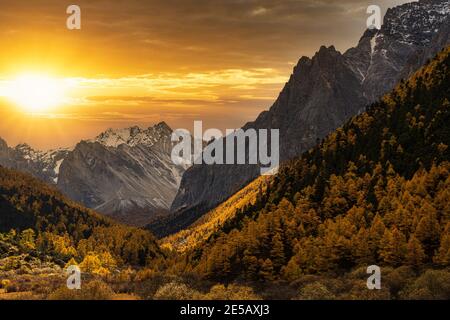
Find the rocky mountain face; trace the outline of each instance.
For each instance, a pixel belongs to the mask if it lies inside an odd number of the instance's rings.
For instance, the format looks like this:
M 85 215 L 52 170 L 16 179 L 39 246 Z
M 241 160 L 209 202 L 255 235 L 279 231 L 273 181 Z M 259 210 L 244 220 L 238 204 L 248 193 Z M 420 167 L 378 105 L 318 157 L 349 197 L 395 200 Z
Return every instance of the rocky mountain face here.
M 387 10 L 381 30 L 367 30 L 361 38 L 357 46 L 348 50 L 343 55 L 332 47 L 322 47 L 312 58 L 302 57 L 294 69 L 292 74 L 276 101 L 269 110 L 261 113 L 254 122 L 248 123 L 242 129 L 256 128 L 280 129 L 280 158 L 281 162 L 291 159 L 314 146 L 329 133 L 341 125 L 352 116 L 363 112 L 366 106 L 393 88 L 399 80 L 408 76 L 449 43 L 449 2 L 441 0 L 422 0 L 418 2 L 406 4 Z M 164 221 L 148 227 L 161 235 L 172 233 L 189 225 L 205 212 L 223 201 L 257 177 L 260 171 L 257 165 L 203 165 L 193 165 L 185 172 L 177 195 L 171 207 L 172 214 Z M 162 232 L 161 225 L 166 226 Z
M 69 149 L 58 149 L 47 151 L 41 151 L 35 150 L 26 144 L 19 144 L 14 148 L 8 147 L 7 143 L 2 139 L 0 137 L 0 165 L 6 167 L 28 173 L 49 184 L 56 184 L 58 180 L 58 177 L 61 164 L 70 151 Z
M 36 151 L 24 144 L 19 145 L 15 148 L 9 148 L 4 140 L 0 140 L 0 165 L 29 173 L 48 183 L 53 184 L 67 196 L 73 200 L 78 202 L 101 213 L 111 216 L 122 222 L 133 225 L 145 225 L 156 215 L 162 215 L 167 213 L 174 198 L 186 167 L 175 165 L 171 159 L 172 144 L 171 139 L 172 130 L 166 123 L 162 122 L 154 126 L 146 129 L 135 127 L 114 130 L 110 128 L 94 139 L 78 143 L 73 150 L 60 149 L 46 152 Z
M 450 5 L 448 1 L 438 0 L 426 0 L 402 5 L 388 10 L 385 16 L 381 30 L 369 30 L 364 34 L 356 48 L 349 49 L 344 55 L 348 64 L 361 83 L 364 95 L 369 104 L 376 101 L 379 97 L 391 89 L 401 78 L 406 78 L 442 49 L 448 41 L 448 18 L 450 11 Z M 426 57 L 425 61 L 419 58 Z
M 60 190 L 72 199 L 81 203 L 102 213 L 112 216 L 125 223 L 135 225 L 144 225 L 155 215 L 167 212 L 176 194 L 183 173 L 186 168 L 174 165 L 171 159 L 172 144 L 171 139 L 172 130 L 163 122 L 144 130 L 134 127 L 118 130 L 109 130 L 101 134 L 94 140 L 80 142 L 62 163 L 57 185 Z

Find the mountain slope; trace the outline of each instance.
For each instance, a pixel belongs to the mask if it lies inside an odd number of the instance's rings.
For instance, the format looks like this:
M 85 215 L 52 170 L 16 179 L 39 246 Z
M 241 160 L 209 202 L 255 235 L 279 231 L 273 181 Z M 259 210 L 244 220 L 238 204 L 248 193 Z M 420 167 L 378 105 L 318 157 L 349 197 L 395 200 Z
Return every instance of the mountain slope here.
M 44 152 L 45 151 L 39 151 L 32 149 L 28 144 L 20 144 L 13 148 L 8 147 L 7 143 L 0 138 L 0 165 L 28 173 L 50 184 L 54 184 L 57 183 L 60 166 L 63 161 L 70 151 L 69 149 L 57 149 Z
M 172 130 L 163 122 L 145 130 L 134 127 L 117 131 L 109 130 L 101 134 L 94 140 L 80 142 L 62 164 L 57 186 L 61 191 L 72 199 L 105 214 L 110 215 L 122 222 L 134 225 L 144 225 L 154 215 L 168 210 L 175 195 L 183 172 L 185 168 L 173 164 L 171 157 L 172 144 L 171 139 Z
M 302 57 L 282 91 L 270 110 L 261 113 L 255 121 L 244 125 L 244 129 L 255 128 L 280 129 L 280 160 L 285 161 L 299 155 L 314 145 L 350 117 L 363 111 L 366 104 L 370 103 L 392 88 L 402 77 L 406 77 L 423 64 L 429 56 L 434 56 L 445 44 L 449 43 L 448 30 L 448 16 L 450 9 L 447 1 L 438 0 L 432 1 L 426 0 L 399 6 L 387 12 L 381 31 L 366 31 L 357 46 L 343 54 L 336 51 L 334 47 L 322 47 L 313 58 Z M 185 228 L 200 216 L 223 201 L 258 176 L 260 167 L 253 165 L 194 165 L 185 172 L 177 195 L 171 207 L 173 221 L 186 221 Z M 168 229 L 166 233 L 177 232 L 179 224 L 175 223 L 176 228 Z M 153 224 L 148 227 L 153 231 Z
M 31 247 L 36 255 L 46 254 L 65 262 L 73 258 L 81 259 L 91 252 L 103 253 L 108 252 L 121 264 L 145 265 L 147 260 L 162 256 L 161 252 L 152 235 L 148 232 L 134 228 L 121 226 L 111 220 L 83 207 L 64 197 L 59 191 L 28 175 L 12 170 L 0 167 L 0 233 L 10 232 L 10 230 L 16 230 L 11 234 L 18 234 L 27 230 L 32 230 L 27 238 L 31 242 L 35 240 Z
M 231 197 L 226 201 L 200 218 L 188 228 L 183 230 L 160 241 L 161 246 L 182 253 L 204 242 L 217 231 L 221 229 L 228 220 L 233 219 L 246 207 L 258 201 L 257 196 L 266 190 L 266 184 L 270 178 L 266 176 L 261 176 Z M 157 231 L 156 235 L 163 234 L 165 226 L 164 219 L 158 221 L 161 226 L 160 228 L 153 228 Z
M 178 268 L 184 270 L 193 270 L 208 278 L 224 280 L 241 279 L 270 281 L 276 279 L 294 281 L 304 274 L 326 273 L 341 274 L 360 266 L 377 265 L 384 267 L 408 266 L 417 270 L 439 266 L 448 268 L 450 260 L 450 47 L 447 48 L 407 81 L 400 84 L 380 101 L 370 106 L 366 112 L 353 118 L 326 138 L 321 144 L 281 167 L 264 192 L 258 196 L 258 200 L 230 219 L 205 242 L 200 241 L 186 257 L 180 258 Z

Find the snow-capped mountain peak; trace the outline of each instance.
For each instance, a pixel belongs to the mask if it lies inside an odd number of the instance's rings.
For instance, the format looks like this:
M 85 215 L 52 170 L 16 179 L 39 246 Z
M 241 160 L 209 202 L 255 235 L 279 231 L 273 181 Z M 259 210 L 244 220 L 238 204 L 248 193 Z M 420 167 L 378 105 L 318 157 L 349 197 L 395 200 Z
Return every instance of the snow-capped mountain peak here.
M 121 129 L 109 129 L 99 135 L 95 139 L 80 142 L 63 162 L 59 173 L 57 186 L 60 190 L 71 198 L 102 213 L 111 215 L 124 222 L 131 224 L 144 225 L 156 214 L 167 212 L 177 191 L 182 175 L 186 168 L 175 164 L 171 158 L 172 145 L 171 138 L 172 130 L 166 123 L 162 122 L 145 129 L 137 126 Z
M 44 151 L 34 149 L 29 145 L 25 143 L 18 144 L 15 148 L 10 148 L 4 140 L 0 139 L 0 165 L 12 168 L 29 173 L 46 182 L 52 184 L 56 184 L 58 180 L 59 170 L 60 167 L 65 158 L 72 149 L 67 148 L 61 148 L 52 150 Z
M 394 37 L 398 40 L 410 45 L 427 45 L 431 40 L 430 35 L 434 34 L 445 20 L 449 17 L 450 11 L 450 2 L 447 0 L 420 0 L 422 1 L 408 3 L 388 10 L 385 16 L 382 30 L 385 35 Z
M 348 65 L 358 78 L 363 88 L 363 94 L 369 103 L 375 101 L 385 92 L 391 89 L 400 78 L 408 76 L 408 73 L 418 68 L 427 58 L 431 58 L 447 42 L 445 33 L 448 29 L 450 9 L 450 2 L 446 0 L 423 0 L 419 1 L 403 4 L 388 10 L 384 18 L 384 22 L 380 30 L 366 30 L 355 48 L 351 48 L 344 53 Z
M 118 129 L 109 129 L 99 135 L 94 139 L 88 142 L 97 142 L 107 147 L 111 147 L 116 148 L 123 144 L 125 144 L 132 147 L 138 145 L 143 145 L 150 147 L 162 139 L 170 138 L 172 131 L 168 125 L 164 121 L 146 129 L 143 129 L 137 126 L 133 126 L 128 128 Z

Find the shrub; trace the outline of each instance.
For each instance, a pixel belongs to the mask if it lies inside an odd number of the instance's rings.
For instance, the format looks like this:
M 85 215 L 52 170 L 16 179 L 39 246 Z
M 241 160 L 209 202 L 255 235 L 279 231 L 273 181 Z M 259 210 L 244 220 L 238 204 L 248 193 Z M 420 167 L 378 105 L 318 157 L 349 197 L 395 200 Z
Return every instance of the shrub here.
M 372 290 L 367 288 L 367 284 L 365 280 L 351 280 L 349 283 L 351 286 L 348 292 L 342 292 L 338 299 L 353 300 L 387 300 L 391 298 L 390 294 L 389 287 L 384 284 L 382 279 L 381 289 L 374 289 Z
M 405 299 L 422 300 L 436 300 L 434 299 L 449 300 L 450 298 L 450 272 L 447 270 L 428 270 L 413 282 L 413 283 L 400 293 L 400 297 Z
M 5 289 L 11 284 L 11 281 L 7 279 L 4 279 L 0 281 L 0 288 Z
M 382 277 L 382 287 L 386 285 L 389 287 L 390 293 L 394 296 L 392 297 L 397 297 L 399 292 L 407 286 L 416 276 L 415 272 L 413 271 L 411 267 L 406 266 L 402 266 L 387 273 Z
M 212 287 L 209 293 L 203 296 L 203 299 L 208 300 L 260 300 L 261 298 L 257 295 L 256 295 L 251 287 L 244 286 L 240 286 L 235 284 L 230 284 L 229 286 L 225 286 L 221 284 Z
M 300 300 L 332 300 L 336 298 L 334 294 L 331 292 L 329 290 L 326 286 L 319 282 L 313 282 L 315 283 L 308 284 L 301 288 L 300 291 L 298 298 Z
M 49 295 L 48 299 L 53 300 L 109 300 L 113 298 L 114 293 L 112 289 L 108 285 L 102 281 L 94 280 L 82 286 L 81 290 L 71 290 L 66 287 L 62 287 L 56 290 L 56 291 Z
M 155 300 L 192 300 L 199 299 L 201 295 L 199 292 L 193 289 L 182 283 L 175 282 L 171 282 L 164 285 L 159 288 L 155 294 L 154 297 Z

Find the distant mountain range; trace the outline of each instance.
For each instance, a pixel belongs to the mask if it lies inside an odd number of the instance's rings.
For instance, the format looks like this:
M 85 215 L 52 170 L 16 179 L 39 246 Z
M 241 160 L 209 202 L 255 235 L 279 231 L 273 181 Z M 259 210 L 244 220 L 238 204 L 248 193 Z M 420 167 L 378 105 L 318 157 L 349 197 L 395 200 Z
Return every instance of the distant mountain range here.
M 135 127 L 114 130 L 110 129 L 102 133 L 94 139 L 80 142 L 72 150 L 66 149 L 53 150 L 48 152 L 36 151 L 26 144 L 21 144 L 14 148 L 9 148 L 4 140 L 0 141 L 0 165 L 29 173 L 50 184 L 56 185 L 58 189 L 73 200 L 104 214 L 111 216 L 125 223 L 135 225 L 143 225 L 149 222 L 154 216 L 167 213 L 178 188 L 182 175 L 186 168 L 172 163 L 171 156 L 172 147 L 171 136 L 172 130 L 166 123 L 162 122 L 154 126 L 146 129 Z
M 315 145 L 329 133 L 341 125 L 352 116 L 363 112 L 365 108 L 394 87 L 402 78 L 406 78 L 449 43 L 449 21 L 450 5 L 448 1 L 438 0 L 423 0 L 398 6 L 387 11 L 382 28 L 378 30 L 367 30 L 361 38 L 357 46 L 348 50 L 343 55 L 332 47 L 322 47 L 312 58 L 302 57 L 294 69 L 291 77 L 270 109 L 261 113 L 254 122 L 247 123 L 242 129 L 280 129 L 280 161 L 286 161 L 301 154 Z M 257 177 L 260 171 L 258 165 L 194 165 L 185 172 L 176 197 L 171 206 L 171 215 L 150 225 L 150 229 L 161 236 L 176 232 L 190 225 L 202 215 L 228 198 Z

